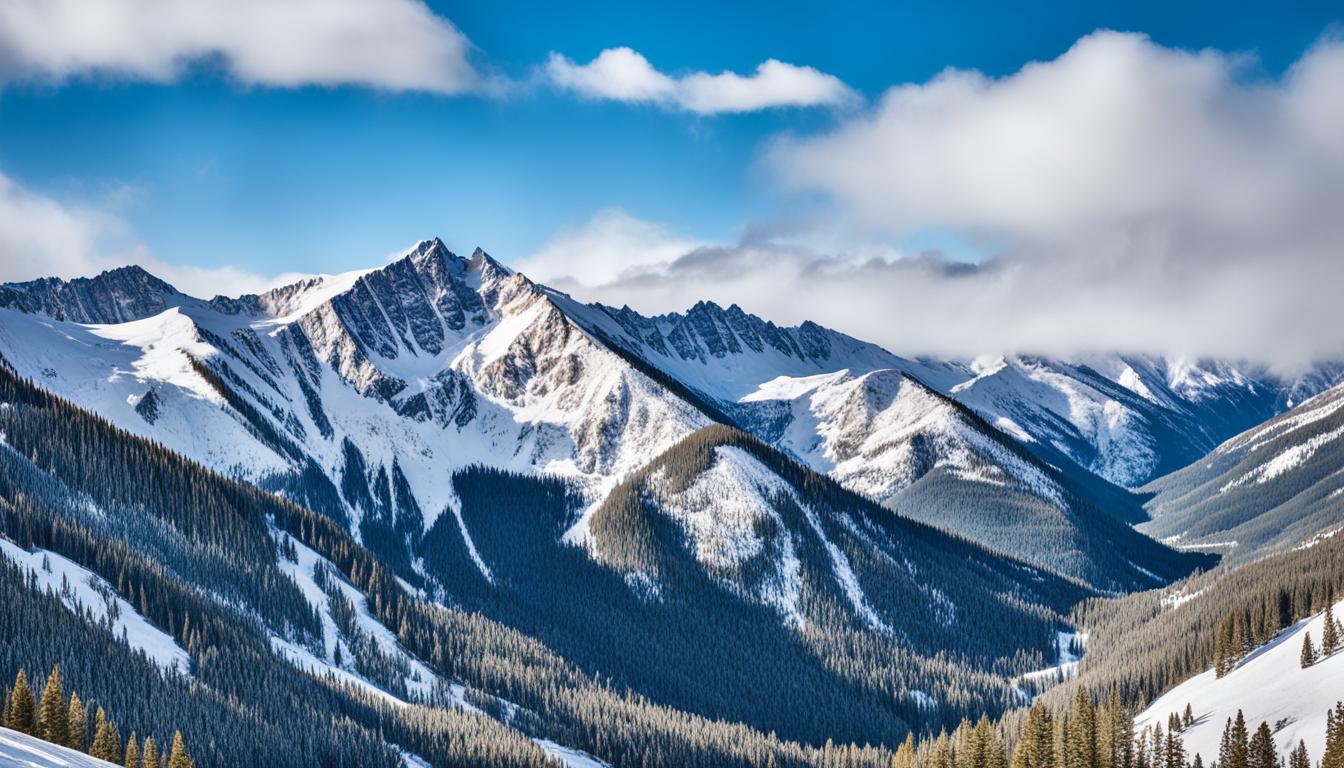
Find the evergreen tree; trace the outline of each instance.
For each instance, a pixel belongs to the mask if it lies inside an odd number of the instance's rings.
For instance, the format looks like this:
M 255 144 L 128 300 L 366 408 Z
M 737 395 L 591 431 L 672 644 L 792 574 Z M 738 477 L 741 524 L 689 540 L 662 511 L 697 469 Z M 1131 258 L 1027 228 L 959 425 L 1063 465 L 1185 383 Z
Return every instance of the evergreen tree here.
M 1326 738 L 1325 748 L 1319 768 L 1344 768 L 1344 702 L 1337 702 L 1335 708 L 1327 713 Z
M 68 730 L 66 746 L 81 752 L 85 751 L 87 744 L 87 712 L 77 693 L 72 693 L 67 710 L 67 724 Z
M 1187 702 L 1183 715 L 1182 724 L 1182 728 L 1189 728 L 1194 722 L 1192 705 Z
M 10 695 L 7 719 L 7 725 L 10 729 L 31 735 L 37 735 L 36 708 L 36 701 L 33 693 L 28 683 L 25 670 L 21 668 L 16 677 L 15 683 Z
M 1065 728 L 1065 750 L 1063 762 L 1063 768 L 1097 768 L 1096 729 L 1096 712 L 1090 696 L 1085 689 L 1080 687 L 1075 697 L 1073 708 Z
M 1317 660 L 1317 653 L 1312 641 L 1311 636 L 1309 632 L 1304 632 L 1304 637 L 1300 660 L 1302 668 L 1307 668 L 1313 665 Z
M 61 680 L 60 666 L 55 666 L 46 681 L 41 699 L 38 716 L 38 736 L 51 743 L 63 745 L 69 742 L 68 715 L 67 703 Z
M 1177 731 L 1168 730 L 1164 744 L 1165 768 L 1186 768 L 1186 757 L 1182 738 Z
M 1029 710 L 1013 754 L 1012 768 L 1055 768 L 1054 719 L 1048 707 L 1038 701 Z
M 92 756 L 110 762 L 115 762 L 122 757 L 120 738 L 116 728 L 108 719 L 102 707 L 96 710 L 95 720 L 94 737 L 88 753 Z
M 892 760 L 891 768 L 915 768 L 916 764 L 916 753 L 914 735 L 910 733 L 898 748 L 895 753 Z
M 1334 617 L 1332 605 L 1327 604 L 1324 619 L 1324 625 L 1322 643 L 1322 656 L 1328 656 L 1333 654 L 1338 647 L 1340 642 L 1339 627 Z
M 138 738 L 136 733 L 133 729 L 126 743 L 124 764 L 124 768 L 141 768 L 141 755 L 139 747 Z M 156 765 L 151 768 L 158 768 Z
M 176 731 L 174 735 L 168 762 L 168 768 L 193 768 L 193 764 L 186 750 L 182 736 L 180 731 Z
M 1287 768 L 1312 768 L 1311 762 L 1303 740 L 1299 740 L 1298 746 L 1290 752 L 1288 761 Z
M 161 768 L 162 762 L 157 746 L 152 736 L 147 736 L 144 743 L 142 758 L 144 768 Z
M 1248 763 L 1251 768 L 1277 768 L 1277 749 L 1267 722 L 1262 722 L 1249 742 L 1248 753 Z
M 1249 768 L 1248 757 L 1249 748 L 1248 735 L 1243 713 L 1239 710 L 1234 720 L 1229 720 L 1224 732 L 1220 753 L 1219 764 L 1220 768 Z

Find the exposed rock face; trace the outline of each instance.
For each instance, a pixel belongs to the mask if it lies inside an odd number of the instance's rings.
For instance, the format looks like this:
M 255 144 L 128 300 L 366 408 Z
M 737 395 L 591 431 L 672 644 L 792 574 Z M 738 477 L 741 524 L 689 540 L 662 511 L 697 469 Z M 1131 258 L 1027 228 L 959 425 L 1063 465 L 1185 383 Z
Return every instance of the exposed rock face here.
M 103 272 L 93 278 L 78 278 L 68 281 L 52 278 L 44 278 L 28 282 L 0 284 L 0 307 L 7 307 L 30 313 L 40 313 L 57 320 L 94 324 L 121 323 L 145 318 L 163 312 L 179 294 L 173 287 L 137 266 L 127 266 Z

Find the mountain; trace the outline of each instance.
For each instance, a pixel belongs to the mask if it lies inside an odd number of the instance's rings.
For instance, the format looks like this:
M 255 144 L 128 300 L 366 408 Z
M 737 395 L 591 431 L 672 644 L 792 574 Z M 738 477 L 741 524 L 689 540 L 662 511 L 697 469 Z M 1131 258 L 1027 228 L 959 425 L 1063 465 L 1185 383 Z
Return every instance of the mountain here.
M 1344 523 L 1344 383 L 1327 390 L 1284 413 L 1223 443 L 1206 456 L 1182 470 L 1155 481 L 1143 489 L 1154 495 L 1146 506 L 1153 520 L 1142 527 L 1149 533 L 1185 547 L 1215 549 L 1238 561 L 1300 545 L 1318 535 L 1329 535 Z
M 590 509 L 621 481 L 697 429 L 716 422 L 738 426 L 809 466 L 908 515 L 1109 591 L 1139 588 L 1185 573 L 1197 558 L 1177 558 L 1106 519 L 1139 522 L 1146 516 L 1122 485 L 1203 452 L 1244 418 L 1258 420 L 1284 393 L 1229 366 L 1175 369 L 1151 360 L 1093 367 L 1018 357 L 987 365 L 906 358 L 812 323 L 783 328 L 742 311 L 702 302 L 684 313 L 645 318 L 632 310 L 582 304 L 513 273 L 479 249 L 468 259 L 450 253 L 439 240 L 426 240 L 381 268 L 314 277 L 255 296 L 191 298 L 133 267 L 68 282 L 44 280 L 0 288 L 0 355 L 20 373 L 133 431 L 221 471 L 288 496 L 339 521 L 391 562 L 410 568 L 419 541 L 447 511 L 470 553 L 475 544 L 452 481 L 456 471 L 475 465 L 570 478 Z
M 766 440 L 850 488 L 883 503 L 903 514 L 1109 591 L 1128 591 L 1166 583 L 1207 562 L 1177 555 L 1130 528 L 1124 521 L 1141 517 L 1138 497 L 1100 481 L 1081 482 L 1043 461 L 964 406 L 905 373 L 882 369 L 856 376 L 847 371 L 796 379 L 780 377 L 744 399 L 742 406 L 788 404 L 787 418 L 760 420 Z
M 457 257 L 436 240 L 424 242 L 381 269 L 314 278 L 254 296 L 204 301 L 188 297 L 130 268 L 63 285 L 47 281 L 8 287 L 0 296 L 0 353 L 18 372 L 135 432 L 222 471 L 289 495 L 344 522 L 389 553 L 430 525 L 454 503 L 449 481 L 454 468 L 477 464 L 572 476 L 592 490 L 633 469 L 710 419 L 585 334 L 538 288 L 478 250 L 470 259 Z M 68 319 L 109 320 L 116 324 L 87 324 Z
M 1115 485 L 1135 487 L 1187 464 L 1230 436 L 1268 418 L 1339 379 L 1344 366 L 1324 363 L 1301 377 L 1286 380 L 1256 366 L 1216 361 L 1171 360 L 1133 355 L 1093 356 L 1074 362 L 1022 355 L 967 362 L 901 358 L 876 346 L 810 323 L 786 329 L 746 313 L 735 305 L 726 309 L 704 301 L 684 313 L 645 317 L 627 307 L 583 305 L 557 293 L 558 305 L 596 336 L 676 380 L 745 429 L 763 435 L 785 428 L 776 422 L 792 418 L 785 407 L 768 408 L 775 394 L 787 401 L 790 390 L 810 388 L 810 377 L 847 371 L 853 377 L 884 369 L 912 375 L 929 387 L 969 407 L 997 429 L 1008 433 L 1044 460 L 1078 477 L 1095 476 Z
M 685 469 L 714 488 L 758 494 L 772 488 L 789 496 L 727 513 L 757 514 L 749 528 L 797 556 L 797 600 L 761 601 L 760 582 L 736 581 L 703 566 L 681 536 L 642 539 L 620 513 L 634 496 L 623 490 L 589 512 L 580 478 L 530 475 L 476 465 L 451 476 L 460 514 L 439 516 L 418 545 L 416 567 L 398 568 L 357 543 L 337 521 L 219 474 L 77 408 L 0 366 L 0 601 L 0 676 L 61 665 L 67 685 L 114 714 L 121 728 L 163 737 L 180 727 L 202 767 L 238 763 L 392 765 L 414 754 L 435 765 L 539 764 L 548 750 L 582 751 L 613 764 L 694 765 L 823 764 L 827 739 L 890 744 L 980 711 L 1001 711 L 1020 701 L 1010 676 L 1043 664 L 1069 607 L 1093 593 L 1077 584 L 890 513 L 740 432 L 719 425 L 693 432 L 620 486 L 634 490 L 683 453 L 726 455 Z M 632 569 L 614 559 L 622 552 L 651 552 L 668 567 Z M 891 756 L 879 748 L 845 747 L 855 765 L 885 765 Z M 562 542 L 586 518 L 594 542 L 591 551 Z M 679 520 L 672 507 L 658 507 L 651 520 Z M 736 487 L 721 476 L 752 472 Z M 790 560 L 761 560 L 763 573 Z

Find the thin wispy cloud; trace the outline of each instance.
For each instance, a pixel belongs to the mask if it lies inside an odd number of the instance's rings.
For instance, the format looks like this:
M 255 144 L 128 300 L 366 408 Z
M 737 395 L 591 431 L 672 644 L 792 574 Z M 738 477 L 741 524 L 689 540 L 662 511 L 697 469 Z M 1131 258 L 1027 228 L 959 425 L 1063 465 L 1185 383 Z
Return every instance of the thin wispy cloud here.
M 77 77 L 106 77 L 162 82 L 173 82 L 195 63 L 215 62 L 244 84 L 281 87 L 354 85 L 397 91 L 421 91 L 454 94 L 480 89 L 487 84 L 470 60 L 471 43 L 448 19 L 437 15 L 419 0 L 180 0 L 167 2 L 152 0 L 8 0 L 0 5 L 0 80 L 58 82 Z
M 838 78 L 808 66 L 799 66 L 772 59 L 762 62 L 752 74 L 694 72 L 675 76 L 659 71 L 641 54 L 627 47 L 607 48 L 588 64 L 579 64 L 558 53 L 551 54 L 544 70 L 546 78 L 555 86 L 588 99 L 650 104 L 704 115 L 747 112 L 783 107 L 833 107 L 856 104 L 859 96 Z

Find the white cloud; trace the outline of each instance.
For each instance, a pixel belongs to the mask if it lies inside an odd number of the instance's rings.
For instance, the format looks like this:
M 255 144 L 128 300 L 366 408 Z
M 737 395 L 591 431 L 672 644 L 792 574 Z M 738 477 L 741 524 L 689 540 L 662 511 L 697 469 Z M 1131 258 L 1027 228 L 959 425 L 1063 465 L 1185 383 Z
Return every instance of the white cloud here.
M 578 284 L 597 285 L 619 279 L 624 275 L 647 267 L 668 263 L 704 244 L 693 239 L 672 233 L 664 226 L 635 218 L 622 210 L 613 208 L 600 211 L 581 227 L 565 230 L 555 235 L 534 254 L 513 265 L 532 279 L 554 284 L 558 287 Z
M 281 87 L 352 84 L 394 90 L 418 90 L 453 94 L 482 87 L 482 80 L 468 59 L 471 43 L 447 20 L 417 0 L 99 0 L 8 0 L 0 4 L 0 80 L 28 78 L 60 81 L 74 76 L 107 75 L 161 82 L 174 81 L 189 64 L 208 59 L 219 61 L 233 76 L 245 83 Z
M 628 47 L 605 49 L 591 63 L 580 65 L 558 53 L 551 53 L 544 72 L 554 85 L 587 98 L 653 104 L 703 114 L 747 112 L 777 107 L 841 106 L 856 103 L 858 96 L 839 79 L 810 67 L 794 65 L 771 59 L 761 63 L 753 74 L 745 76 L 730 72 L 717 73 L 694 72 L 675 78 L 656 70 L 645 57 Z
M 149 252 L 111 205 L 70 205 L 27 189 L 0 173 L 0 281 L 20 281 L 51 276 L 69 278 L 92 275 L 107 269 L 128 264 L 137 264 L 188 294 L 207 297 L 222 293 L 228 295 L 256 292 L 277 284 L 274 279 L 232 267 L 214 268 L 180 265 L 159 260 Z

